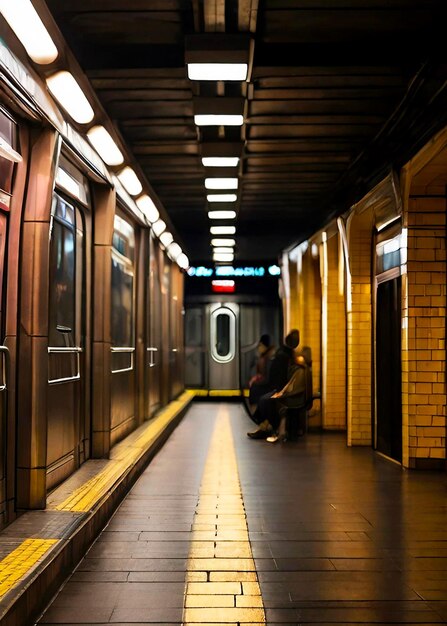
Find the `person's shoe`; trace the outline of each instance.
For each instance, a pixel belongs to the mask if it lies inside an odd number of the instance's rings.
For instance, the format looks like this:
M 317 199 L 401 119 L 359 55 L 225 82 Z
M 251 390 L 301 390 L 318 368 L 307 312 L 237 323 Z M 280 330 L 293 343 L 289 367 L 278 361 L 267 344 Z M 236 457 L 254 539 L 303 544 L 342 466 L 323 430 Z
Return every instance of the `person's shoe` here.
M 286 441 L 287 439 L 286 435 L 284 434 L 279 435 L 275 434 L 266 438 L 266 441 L 270 443 L 274 443 L 278 442 L 281 443 Z
M 270 434 L 272 432 L 264 429 L 259 428 L 254 431 L 250 432 L 247 432 L 247 436 L 252 439 L 266 439 Z

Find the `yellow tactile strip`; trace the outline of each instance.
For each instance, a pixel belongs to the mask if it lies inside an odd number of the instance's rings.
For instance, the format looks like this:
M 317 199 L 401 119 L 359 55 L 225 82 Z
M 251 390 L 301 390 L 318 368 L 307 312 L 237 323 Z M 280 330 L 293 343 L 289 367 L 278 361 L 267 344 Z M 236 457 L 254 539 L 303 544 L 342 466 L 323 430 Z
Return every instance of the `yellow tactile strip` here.
M 133 466 L 177 414 L 190 402 L 192 395 L 190 391 L 185 391 L 177 400 L 173 401 L 153 420 L 143 427 L 141 434 L 136 437 L 131 436 L 112 450 L 110 459 L 104 469 L 83 484 L 62 502 L 53 506 L 54 509 L 62 511 L 83 512 L 90 511 L 94 506 L 126 471 Z
M 201 623 L 245 625 L 265 624 L 266 620 L 254 561 L 252 555 L 238 472 L 236 457 L 229 418 L 224 406 L 219 411 L 204 470 L 197 507 L 194 518 L 192 544 L 187 566 L 187 578 L 183 619 L 184 626 Z
M 54 544 L 58 542 L 58 539 L 27 539 L 0 561 L 0 599 L 14 587 L 45 554 Z

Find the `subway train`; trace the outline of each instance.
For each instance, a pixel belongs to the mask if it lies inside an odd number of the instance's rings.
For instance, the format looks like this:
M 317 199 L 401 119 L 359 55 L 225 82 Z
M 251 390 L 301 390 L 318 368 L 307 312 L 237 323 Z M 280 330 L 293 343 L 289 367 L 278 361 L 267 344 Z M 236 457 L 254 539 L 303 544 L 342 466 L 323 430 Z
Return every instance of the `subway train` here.
M 278 345 L 282 334 L 281 311 L 278 287 L 279 266 L 250 266 L 236 268 L 225 266 L 190 268 L 185 283 L 185 385 L 195 391 L 196 395 L 215 396 L 242 396 L 253 373 L 257 355 L 257 345 L 262 334 L 269 334 L 273 344 Z
M 106 457 L 112 446 L 183 391 L 183 269 L 188 261 L 170 253 L 170 237 L 163 239 L 164 222 L 157 220 L 158 228 L 150 227 L 159 211 L 152 202 L 151 220 L 144 209 L 150 198 L 138 207 L 118 178 L 105 165 L 83 136 L 73 129 L 30 74 L 10 56 L 11 74 L 2 84 L 0 115 L 0 353 L 0 527 L 14 519 L 18 510 L 45 508 L 47 494 L 90 458 Z

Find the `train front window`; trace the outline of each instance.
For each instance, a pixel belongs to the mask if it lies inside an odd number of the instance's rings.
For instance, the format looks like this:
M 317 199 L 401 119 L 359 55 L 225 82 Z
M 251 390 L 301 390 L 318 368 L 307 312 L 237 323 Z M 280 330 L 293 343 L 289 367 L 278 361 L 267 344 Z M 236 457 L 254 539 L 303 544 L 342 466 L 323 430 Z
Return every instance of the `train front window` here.
M 236 326 L 234 313 L 229 308 L 221 307 L 212 313 L 210 322 L 211 338 L 211 354 L 213 359 L 218 362 L 222 363 L 231 361 L 235 355 L 235 340 Z
M 216 317 L 216 352 L 220 357 L 224 357 L 228 355 L 230 347 L 230 321 L 228 315 L 222 314 Z

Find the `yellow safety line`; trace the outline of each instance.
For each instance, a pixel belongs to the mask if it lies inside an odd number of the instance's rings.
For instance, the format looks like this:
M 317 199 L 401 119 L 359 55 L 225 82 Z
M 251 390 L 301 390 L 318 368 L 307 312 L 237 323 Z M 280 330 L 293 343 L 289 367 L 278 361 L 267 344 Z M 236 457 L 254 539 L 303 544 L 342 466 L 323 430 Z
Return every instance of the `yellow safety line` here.
M 266 620 L 259 583 L 251 550 L 244 506 L 239 479 L 237 462 L 229 417 L 223 406 L 219 411 L 205 466 L 193 524 L 192 542 L 187 567 L 187 578 L 183 619 L 184 626 L 201 623 L 236 625 L 247 624 L 265 624 Z
M 145 426 L 141 435 L 134 439 L 130 436 L 131 440 L 129 443 L 123 442 L 115 447 L 111 454 L 111 458 L 104 469 L 77 489 L 61 503 L 55 506 L 54 510 L 65 510 L 77 512 L 86 512 L 91 510 L 94 506 L 125 472 L 132 467 L 184 406 L 191 400 L 192 393 L 186 390 L 178 399 L 172 402 L 152 421 Z
M 0 561 L 0 598 L 10 591 L 18 582 L 22 578 L 26 575 L 31 568 L 35 565 L 54 544 L 58 542 L 58 539 L 26 539 L 19 546 Z
M 239 397 L 243 395 L 248 398 L 249 393 L 249 389 L 244 389 L 241 394 L 241 389 L 226 389 L 222 390 L 210 389 L 211 390 L 203 389 L 189 389 L 189 391 L 198 397 Z

